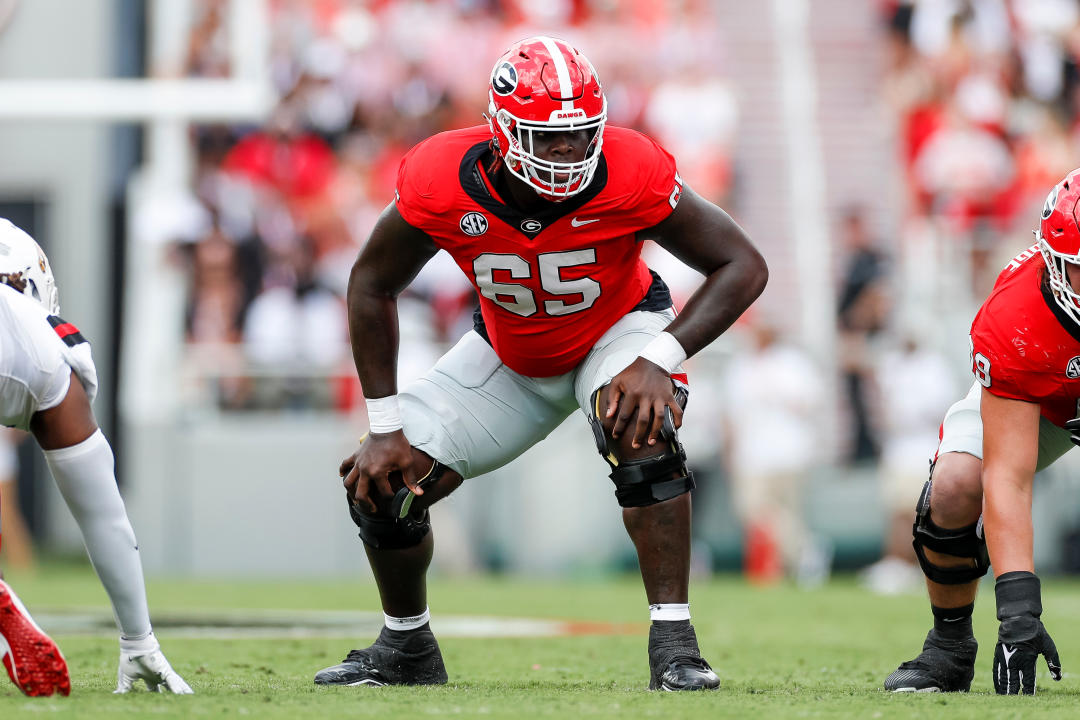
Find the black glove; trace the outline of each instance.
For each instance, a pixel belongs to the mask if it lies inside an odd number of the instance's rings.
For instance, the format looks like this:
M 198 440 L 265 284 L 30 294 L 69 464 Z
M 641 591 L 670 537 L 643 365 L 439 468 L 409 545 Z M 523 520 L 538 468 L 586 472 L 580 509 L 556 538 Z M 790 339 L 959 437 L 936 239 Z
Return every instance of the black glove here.
M 1062 678 L 1060 661 L 1055 644 L 1040 620 L 1042 610 L 1041 601 L 1040 580 L 1032 573 L 1021 570 L 1002 574 L 996 581 L 997 616 L 1000 622 L 998 642 L 995 648 L 993 674 L 994 690 L 999 694 L 1034 694 L 1036 685 L 1036 661 L 1040 654 L 1044 656 L 1051 675 L 1056 682 Z
M 1066 421 L 1064 427 L 1070 434 L 1070 438 L 1073 443 L 1080 446 L 1080 417 Z

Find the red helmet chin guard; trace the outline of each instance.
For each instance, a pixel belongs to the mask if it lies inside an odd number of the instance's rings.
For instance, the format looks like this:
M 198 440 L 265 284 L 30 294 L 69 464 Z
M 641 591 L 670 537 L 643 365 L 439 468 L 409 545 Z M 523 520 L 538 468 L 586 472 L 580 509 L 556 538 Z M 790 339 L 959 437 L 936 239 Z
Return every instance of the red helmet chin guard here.
M 489 82 L 489 104 L 487 120 L 493 135 L 495 148 L 510 172 L 548 199 L 561 200 L 579 193 L 589 185 L 599 163 L 607 105 L 601 85 L 593 66 L 579 51 L 564 41 L 545 36 L 537 36 L 516 42 L 495 63 Z M 534 134 L 582 130 L 592 131 L 584 160 L 572 162 L 560 162 L 545 160 L 535 154 Z

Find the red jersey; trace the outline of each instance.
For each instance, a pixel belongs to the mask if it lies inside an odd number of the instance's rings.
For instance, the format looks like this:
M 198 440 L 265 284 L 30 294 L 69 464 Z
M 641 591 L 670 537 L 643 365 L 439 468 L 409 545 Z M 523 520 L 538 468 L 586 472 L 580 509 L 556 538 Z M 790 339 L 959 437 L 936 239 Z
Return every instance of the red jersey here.
M 1080 327 L 1060 309 L 1043 280 L 1044 263 L 1036 245 L 1017 256 L 1000 274 L 993 290 L 976 315 L 971 330 L 973 371 L 978 381 L 994 395 L 1040 404 L 1042 416 L 1059 426 L 1077 416 L 1080 393 Z
M 561 202 L 549 202 L 534 213 L 524 213 L 504 203 L 483 171 L 483 160 L 490 160 L 488 127 L 481 126 L 439 134 L 417 145 L 402 159 L 397 182 L 397 208 L 406 222 L 428 234 L 440 248 L 447 250 L 477 290 L 483 322 L 490 343 L 504 363 L 519 374 L 536 377 L 556 376 L 574 369 L 608 328 L 644 299 L 654 279 L 640 256 L 642 246 L 635 234 L 669 217 L 683 190 L 673 158 L 649 137 L 631 130 L 609 126 L 605 129 L 601 161 L 587 189 Z

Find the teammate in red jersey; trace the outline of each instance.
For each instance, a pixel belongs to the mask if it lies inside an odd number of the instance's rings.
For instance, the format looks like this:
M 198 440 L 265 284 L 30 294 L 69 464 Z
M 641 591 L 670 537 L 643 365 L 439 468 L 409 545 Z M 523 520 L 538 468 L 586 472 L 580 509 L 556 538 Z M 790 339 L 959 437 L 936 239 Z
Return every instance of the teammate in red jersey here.
M 561 40 L 540 36 L 516 43 L 496 63 L 490 79 L 488 125 L 440 134 L 416 146 L 400 164 L 396 201 L 384 211 L 352 271 L 347 300 L 354 358 L 367 400 L 371 434 L 341 467 L 352 516 L 359 528 L 379 588 L 386 624 L 375 643 L 316 675 L 315 683 L 341 685 L 426 684 L 447 682 L 442 657 L 429 625 L 425 578 L 433 547 L 427 508 L 469 478 L 505 464 L 546 436 L 578 407 L 586 414 L 601 452 L 609 464 L 627 530 L 636 547 L 650 609 L 650 688 L 670 690 L 713 689 L 720 682 L 699 651 L 689 612 L 690 490 L 694 487 L 677 434 L 687 393 L 681 362 L 718 337 L 764 289 L 767 267 L 744 233 L 724 211 L 696 195 L 680 180 L 672 157 L 650 139 L 630 130 L 606 126 L 606 101 L 595 70 L 581 53 Z M 397 350 L 396 297 L 438 249 L 447 249 L 481 296 L 474 328 L 423 378 L 398 392 L 395 382 Z M 651 238 L 708 277 L 676 320 L 666 285 L 641 261 L 641 244 Z
M 1035 693 L 1037 656 L 1044 655 L 1051 677 L 1060 681 L 1061 667 L 1057 651 L 1041 620 L 1040 581 L 1034 573 L 1031 506 L 1033 476 L 1080 442 L 1080 293 L 1080 169 L 1072 171 L 1048 196 L 1042 212 L 1037 244 L 1017 255 L 1000 274 L 992 292 L 976 316 L 971 329 L 973 385 L 967 396 L 949 409 L 942 424 L 941 438 L 932 470 L 917 507 L 913 543 L 926 577 L 935 622 L 918 657 L 902 664 L 884 682 L 891 691 L 967 691 L 971 685 L 977 648 L 971 621 L 978 581 L 992 563 L 996 576 L 997 618 L 1001 621 L 993 662 L 993 685 L 999 694 Z

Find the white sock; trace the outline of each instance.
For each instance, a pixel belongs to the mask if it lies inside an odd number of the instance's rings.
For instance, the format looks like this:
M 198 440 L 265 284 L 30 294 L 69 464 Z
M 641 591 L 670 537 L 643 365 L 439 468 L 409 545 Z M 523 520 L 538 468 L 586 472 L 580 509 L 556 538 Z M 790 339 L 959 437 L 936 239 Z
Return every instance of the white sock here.
M 99 429 L 86 440 L 74 446 L 44 452 L 47 463 L 63 497 L 80 528 L 89 557 L 112 603 L 115 618 L 125 638 L 145 638 L 151 631 L 142 570 L 136 539 L 116 483 L 112 449 Z
M 384 613 L 385 626 L 389 629 L 397 631 L 405 631 L 417 629 L 422 626 L 430 620 L 430 615 L 429 608 L 425 608 L 425 610 L 419 615 L 399 618 L 388 615 Z
M 650 621 L 669 621 L 690 620 L 689 604 L 669 603 L 662 604 L 653 604 L 649 606 L 650 616 Z

